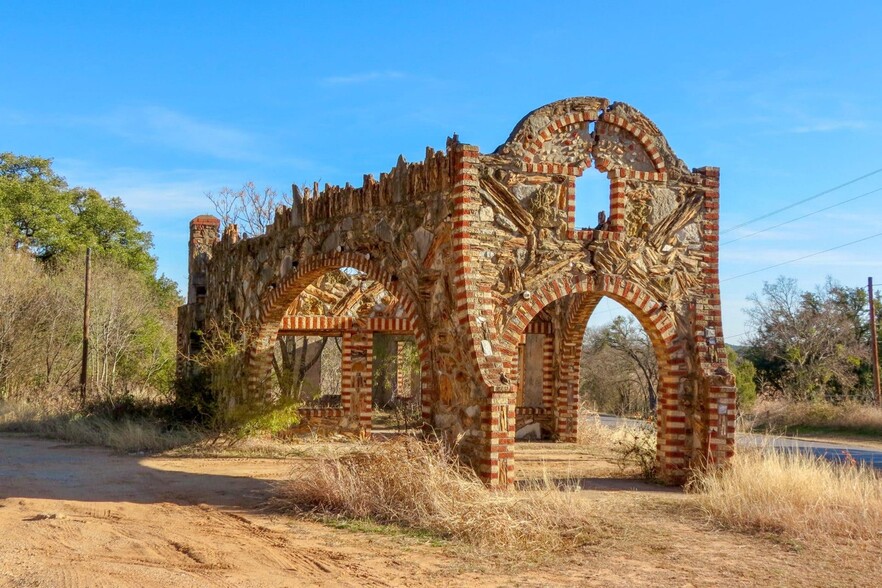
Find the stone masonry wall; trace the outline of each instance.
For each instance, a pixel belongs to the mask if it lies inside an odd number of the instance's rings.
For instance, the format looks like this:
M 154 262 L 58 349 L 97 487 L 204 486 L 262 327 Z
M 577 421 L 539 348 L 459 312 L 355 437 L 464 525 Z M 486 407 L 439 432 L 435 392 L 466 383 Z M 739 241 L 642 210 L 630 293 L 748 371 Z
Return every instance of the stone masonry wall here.
M 689 467 L 728 459 L 734 448 L 734 380 L 728 368 L 723 344 L 717 267 L 719 172 L 716 168 L 689 169 L 677 158 L 656 126 L 633 107 L 599 98 L 572 98 L 540 107 L 520 121 L 506 142 L 490 154 L 450 138 L 443 154 L 428 150 L 424 162 L 409 164 L 403 161 L 377 181 L 367 175 L 362 188 L 328 186 L 296 194 L 292 208 L 281 208 L 265 234 L 240 240 L 234 227 L 227 227 L 222 238 L 191 269 L 191 288 L 200 274 L 204 282 L 204 298 L 193 300 L 179 316 L 179 345 L 184 346 L 197 315 L 235 332 L 249 345 L 242 364 L 248 384 L 247 399 L 269 402 L 269 361 L 281 322 L 300 293 L 329 269 L 353 266 L 400 300 L 394 312 L 411 327 L 420 353 L 423 414 L 427 428 L 451 444 L 492 486 L 509 486 L 514 476 L 513 444 L 516 425 L 535 422 L 559 439 L 575 438 L 581 337 L 598 299 L 608 295 L 628 308 L 647 331 L 660 361 L 658 470 L 671 481 L 681 481 Z M 610 215 L 593 228 L 575 227 L 576 177 L 600 171 L 610 180 Z M 541 370 L 541 406 L 517 407 L 520 374 L 518 349 L 527 333 L 543 332 Z M 369 397 L 358 390 L 370 384 L 370 362 L 359 363 L 357 345 L 344 372 L 344 394 L 353 394 L 349 420 L 369 429 Z M 363 328 L 355 324 L 348 336 L 368 347 Z M 344 413 L 313 414 L 323 427 Z

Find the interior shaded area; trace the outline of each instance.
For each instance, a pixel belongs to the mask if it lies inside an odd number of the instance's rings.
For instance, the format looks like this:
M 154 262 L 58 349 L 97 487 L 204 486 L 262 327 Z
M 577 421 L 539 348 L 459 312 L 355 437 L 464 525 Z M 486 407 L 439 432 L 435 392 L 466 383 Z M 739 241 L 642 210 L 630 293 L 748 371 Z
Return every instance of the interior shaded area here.
M 372 396 L 372 430 L 391 430 L 401 432 L 407 432 L 419 429 L 422 421 L 421 375 L 419 357 L 415 338 L 411 335 L 377 332 L 373 335 Z

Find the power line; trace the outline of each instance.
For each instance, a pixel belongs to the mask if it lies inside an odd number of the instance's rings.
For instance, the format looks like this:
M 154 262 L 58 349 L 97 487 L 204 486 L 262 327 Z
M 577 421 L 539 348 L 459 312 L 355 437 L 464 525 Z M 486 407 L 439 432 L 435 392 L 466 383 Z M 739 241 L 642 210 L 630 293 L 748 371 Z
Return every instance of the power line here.
M 721 243 L 721 245 L 725 245 L 731 243 L 757 235 L 782 226 L 814 215 L 831 209 L 836 207 L 859 199 L 878 192 L 882 191 L 882 187 L 873 190 L 817 210 L 789 220 L 765 228 Z
M 878 237 L 882 236 L 882 232 L 876 234 L 820 251 L 787 261 L 776 264 L 735 276 L 720 280 L 721 283 L 762 272 L 771 269 L 783 266 L 829 252 Z
M 721 235 L 772 216 L 800 205 L 815 199 L 819 197 L 841 189 L 869 177 L 882 172 L 882 167 L 834 187 L 830 188 L 808 197 L 778 209 L 746 221 L 734 226 L 720 232 Z

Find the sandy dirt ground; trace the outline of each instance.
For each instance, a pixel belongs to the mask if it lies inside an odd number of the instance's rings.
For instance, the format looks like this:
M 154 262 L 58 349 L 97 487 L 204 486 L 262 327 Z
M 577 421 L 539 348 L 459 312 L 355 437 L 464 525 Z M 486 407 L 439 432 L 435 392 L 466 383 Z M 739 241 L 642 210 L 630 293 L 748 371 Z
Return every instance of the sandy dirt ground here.
M 544 468 L 563 476 L 583 475 L 584 500 L 603 524 L 596 541 L 574 554 L 549 556 L 536 562 L 512 553 L 477 553 L 461 546 L 401 533 L 355 531 L 276 514 L 264 508 L 274 482 L 285 478 L 310 458 L 152 457 L 114 454 L 106 449 L 68 445 L 24 436 L 1 435 L 0 450 L 0 586 L 98 587 L 285 586 L 840 586 L 877 585 L 882 573 L 882 542 L 834 551 L 797 545 L 770 538 L 715 530 L 685 503 L 689 498 L 678 491 L 623 478 L 612 464 L 576 446 L 532 444 L 517 448 L 523 477 L 539 476 Z

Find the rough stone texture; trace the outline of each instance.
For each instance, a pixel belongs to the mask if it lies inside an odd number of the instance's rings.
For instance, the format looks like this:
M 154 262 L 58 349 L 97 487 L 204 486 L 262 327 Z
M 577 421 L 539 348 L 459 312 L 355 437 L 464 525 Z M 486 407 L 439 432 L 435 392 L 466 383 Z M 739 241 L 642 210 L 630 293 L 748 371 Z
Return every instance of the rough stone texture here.
M 203 275 L 205 297 L 193 299 L 179 313 L 179 345 L 185 358 L 197 323 L 209 317 L 236 330 L 249 344 L 243 363 L 251 398 L 266 398 L 272 345 L 285 320 L 305 319 L 296 300 L 310 285 L 331 269 L 353 267 L 384 288 L 396 302 L 382 319 L 360 318 L 344 325 L 342 428 L 370 428 L 371 337 L 374 331 L 414 334 L 420 354 L 423 414 L 427 427 L 455 446 L 492 486 L 506 487 L 513 481 L 515 430 L 536 421 L 560 440 L 575 439 L 581 339 L 588 319 L 601 296 L 611 297 L 634 313 L 652 340 L 660 366 L 658 467 L 670 481 L 681 481 L 689 467 L 727 460 L 734 448 L 735 389 L 723 345 L 718 278 L 719 169 L 707 167 L 690 170 L 677 158 L 656 126 L 633 107 L 599 98 L 571 98 L 540 107 L 518 123 L 508 140 L 490 155 L 450 138 L 445 153 L 428 150 L 424 161 L 408 165 L 403 159 L 378 181 L 367 175 L 361 188 L 328 186 L 294 194 L 293 208 L 281 208 L 265 234 L 240 241 L 233 226 L 191 265 L 191 291 Z M 575 219 L 575 179 L 592 166 L 610 178 L 609 215 L 593 230 L 576 230 Z M 517 408 L 520 349 L 526 333 L 546 333 L 542 365 L 542 407 Z M 195 224 L 194 235 L 212 235 Z

